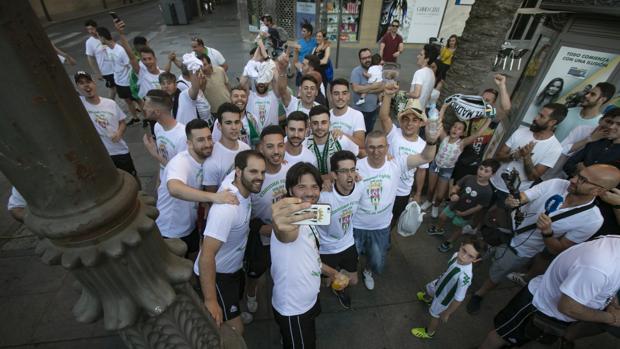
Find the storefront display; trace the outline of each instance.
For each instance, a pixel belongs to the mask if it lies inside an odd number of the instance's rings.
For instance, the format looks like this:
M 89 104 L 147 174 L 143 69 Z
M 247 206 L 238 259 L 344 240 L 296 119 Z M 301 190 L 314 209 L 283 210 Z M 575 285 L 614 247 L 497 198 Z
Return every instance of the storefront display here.
M 340 37 L 340 42 L 355 42 L 359 40 L 359 27 L 361 15 L 362 1 L 354 0 L 336 0 L 321 3 L 321 27 L 326 29 L 328 40 L 335 42 L 338 35 L 338 18 L 341 14 Z
M 377 41 L 380 40 L 388 29 L 392 21 L 397 20 L 401 23 L 398 33 L 402 36 L 405 43 L 427 43 L 429 38 L 437 36 L 441 27 L 444 13 L 447 4 L 447 0 L 383 0 L 382 4 L 380 21 L 377 34 Z

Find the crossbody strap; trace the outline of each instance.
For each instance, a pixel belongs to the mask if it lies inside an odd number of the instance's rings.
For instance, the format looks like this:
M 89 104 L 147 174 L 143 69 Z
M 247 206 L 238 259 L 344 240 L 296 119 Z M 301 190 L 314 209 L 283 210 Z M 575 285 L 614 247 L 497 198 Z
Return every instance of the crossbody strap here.
M 559 220 L 573 215 L 582 212 L 591 208 L 595 205 L 594 201 L 590 203 L 590 204 L 572 209 L 559 214 L 552 217 L 550 217 L 552 222 L 558 221 Z M 513 233 L 518 234 L 537 228 L 535 227 L 537 227 L 535 223 L 526 226 L 518 229 Z

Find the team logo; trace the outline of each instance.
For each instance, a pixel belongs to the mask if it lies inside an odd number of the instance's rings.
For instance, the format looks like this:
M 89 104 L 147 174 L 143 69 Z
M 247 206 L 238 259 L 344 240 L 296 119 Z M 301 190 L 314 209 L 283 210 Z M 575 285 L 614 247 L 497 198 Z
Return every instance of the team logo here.
M 343 210 L 341 216 L 340 215 L 339 221 L 341 225 L 342 231 L 346 234 L 351 224 L 352 220 L 352 216 L 353 212 L 351 208 L 345 208 L 347 209 Z
M 465 286 L 469 284 L 470 284 L 471 280 L 469 276 L 468 275 L 464 275 L 463 278 L 463 286 Z
M 379 204 L 381 198 L 382 186 L 382 181 L 380 180 L 371 180 L 368 186 L 367 193 L 370 199 L 371 203 L 375 208 L 375 210 L 376 210 Z
M 165 143 L 163 142 L 159 144 L 158 149 L 158 153 L 167 161 L 169 158 L 169 156 Z
M 278 201 L 286 196 L 286 190 L 284 185 L 281 185 L 274 188 L 272 194 L 272 203 L 274 203 Z
M 259 117 L 259 121 L 261 125 L 265 125 L 264 124 L 266 117 L 266 108 L 265 104 L 262 103 L 258 105 Z
M 103 115 L 103 114 L 95 112 L 94 114 L 95 120 L 95 121 L 98 125 L 104 129 L 107 129 L 109 125 L 108 118 Z

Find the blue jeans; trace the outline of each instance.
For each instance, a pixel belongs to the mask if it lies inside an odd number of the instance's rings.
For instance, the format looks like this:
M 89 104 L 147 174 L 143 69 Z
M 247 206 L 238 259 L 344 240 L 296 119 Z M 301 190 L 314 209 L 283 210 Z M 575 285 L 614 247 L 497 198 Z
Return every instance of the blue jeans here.
M 359 255 L 365 255 L 367 262 L 367 269 L 370 269 L 374 273 L 380 274 L 383 271 L 385 263 L 385 257 L 389 244 L 390 229 L 387 226 L 386 228 L 375 230 L 367 230 L 354 228 L 353 233 L 354 233 L 355 245 Z
M 366 131 L 366 133 L 368 133 L 372 131 L 376 122 L 378 112 L 378 108 L 376 110 L 368 112 L 362 112 L 364 119 Z

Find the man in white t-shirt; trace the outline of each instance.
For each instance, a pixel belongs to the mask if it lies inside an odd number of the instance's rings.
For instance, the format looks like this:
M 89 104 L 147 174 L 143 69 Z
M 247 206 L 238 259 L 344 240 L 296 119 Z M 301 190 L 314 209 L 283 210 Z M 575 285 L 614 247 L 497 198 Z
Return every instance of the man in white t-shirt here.
M 348 285 L 348 278 L 326 264 L 321 263 L 319 252 L 319 234 L 315 226 L 294 224 L 303 220 L 316 218 L 316 212 L 310 212 L 293 215 L 293 213 L 306 209 L 318 201 L 322 184 L 321 175 L 315 167 L 307 163 L 297 163 L 290 168 L 286 175 L 286 189 L 288 197 L 281 200 L 272 205 L 272 224 L 274 229 L 271 238 L 271 275 L 274 283 L 272 295 L 272 303 L 275 320 L 279 327 L 284 348 L 316 348 L 316 332 L 315 319 L 321 312 L 318 296 L 321 284 L 321 274 L 327 275 L 331 281 L 337 280 L 342 281 L 342 288 Z
M 432 45 L 426 44 L 416 57 L 417 61 L 416 62 L 420 68 L 414 73 L 408 97 L 410 98 L 419 99 L 423 112 L 430 106 L 427 105 L 435 84 L 435 75 L 429 65 L 436 60 L 438 55 L 438 50 Z
M 224 57 L 221 52 L 215 49 L 210 47 L 206 47 L 203 40 L 199 38 L 192 38 L 191 45 L 192 51 L 198 54 L 198 53 L 205 54 L 209 57 L 212 64 L 222 67 L 226 72 L 228 69 L 228 65 Z
M 246 150 L 237 154 L 234 159 L 235 167 L 234 181 L 230 184 L 224 184 L 218 191 L 229 190 L 235 193 L 240 205 L 220 204 L 215 204 L 209 209 L 213 218 L 208 219 L 203 233 L 204 237 L 200 254 L 194 265 L 194 271 L 200 278 L 200 282 L 204 297 L 204 304 L 218 326 L 225 322 L 233 328 L 239 335 L 243 335 L 243 323 L 241 319 L 240 300 L 244 290 L 243 286 L 245 274 L 243 270 L 243 261 L 249 230 L 251 207 L 250 194 L 260 192 L 264 179 L 266 167 L 264 157 L 259 153 L 253 150 Z
M 107 46 L 106 49 L 107 54 L 112 63 L 115 88 L 119 98 L 123 99 L 127 105 L 129 113 L 132 117 L 132 121 L 138 119 L 136 110 L 133 106 L 133 101 L 130 88 L 130 74 L 131 70 L 130 59 L 123 47 L 116 43 L 108 29 L 104 27 L 97 27 L 97 33 L 100 40 L 103 45 Z
M 259 76 L 255 85 L 256 91 L 249 90 L 246 86 L 248 93 L 248 99 L 246 109 L 250 114 L 254 116 L 257 122 L 258 131 L 259 135 L 263 128 L 269 125 L 274 125 L 279 123 L 279 118 L 278 111 L 280 102 L 274 91 L 270 90 L 269 87 L 271 83 L 271 76 Z
M 86 45 L 85 53 L 93 74 L 97 80 L 105 80 L 105 85 L 109 90 L 109 98 L 114 99 L 115 95 L 115 87 L 113 73 L 113 68 L 111 60 L 108 57 L 105 47 L 101 42 L 98 37 L 96 29 L 98 24 L 94 20 L 90 19 L 85 22 L 85 26 L 87 33 L 91 36 L 86 40 L 85 47 Z
M 258 148 L 265 158 L 266 164 L 265 178 L 260 192 L 251 195 L 252 209 L 252 219 L 250 223 L 250 232 L 245 254 L 247 281 L 246 288 L 247 304 L 248 310 L 252 313 L 256 312 L 258 307 L 257 296 L 258 279 L 267 271 L 271 264 L 270 257 L 270 239 L 273 228 L 271 224 L 272 220 L 271 213 L 271 205 L 286 196 L 285 181 L 286 174 L 291 164 L 283 164 L 285 150 L 285 132 L 279 125 L 270 125 L 263 129 Z
M 363 186 L 356 183 L 357 170 L 356 166 L 357 160 L 355 155 L 351 151 L 342 150 L 335 153 L 330 159 L 332 172 L 335 177 L 333 191 L 323 191 L 320 196 L 319 202 L 329 204 L 332 212 L 330 226 L 318 226 L 320 246 L 319 250 L 322 262 L 348 276 L 350 285 L 356 285 L 358 281 L 357 270 L 358 256 L 353 235 L 353 223 L 363 191 Z M 341 304 L 345 309 L 351 309 L 351 300 L 346 288 L 341 290 L 331 288 Z
M 382 103 L 388 105 L 387 109 L 383 108 L 379 115 L 382 128 L 387 134 L 388 143 L 390 147 L 389 152 L 393 157 L 398 158 L 421 153 L 427 143 L 419 136 L 419 129 L 427 119 L 424 111 L 418 99 L 409 99 L 405 107 L 397 116 L 401 127 L 398 127 L 393 124 L 389 111 L 392 102 L 392 98 L 398 91 L 398 85 L 394 84 L 386 84 Z M 391 227 L 397 224 L 399 218 L 408 203 L 417 168 L 414 168 L 402 174 L 400 178 L 393 210 L 393 216 Z M 416 193 L 421 192 L 424 185 L 423 181 L 415 181 Z M 418 167 L 427 169 L 429 164 L 423 164 Z M 416 201 L 419 201 L 420 197 L 416 197 Z
M 306 162 L 310 163 L 316 167 L 317 165 L 316 155 L 305 146 L 305 138 L 307 133 L 308 123 L 308 115 L 300 111 L 295 111 L 287 117 L 286 132 L 287 136 L 285 142 L 285 155 L 284 159 L 288 164 L 293 165 L 299 162 Z
M 198 118 L 197 105 L 197 101 L 199 94 L 206 83 L 206 80 L 199 70 L 197 73 L 190 73 L 190 78 L 191 86 L 187 89 L 182 91 L 177 88 L 176 77 L 174 74 L 167 72 L 160 74 L 159 81 L 162 89 L 172 97 L 173 103 L 172 114 L 176 120 L 184 124 L 188 123 L 192 120 Z
M 366 131 L 364 117 L 361 112 L 349 107 L 350 96 L 349 83 L 346 79 L 334 79 L 330 84 L 330 90 L 332 98 L 332 108 L 330 112 L 331 129 L 340 129 L 342 133 L 348 136 L 363 150 L 364 144 L 364 138 Z
M 537 316 L 546 316 L 546 321 L 565 328 L 576 321 L 601 324 L 617 329 L 620 325 L 620 308 L 616 294 L 620 288 L 620 268 L 618 268 L 620 252 L 620 237 L 611 235 L 577 245 L 563 252 L 554 260 L 545 274 L 535 278 L 516 295 L 495 317 L 495 329 L 489 333 L 480 348 L 489 349 L 510 346 L 522 346 L 533 339 L 526 334 L 526 328 L 532 326 L 532 317 Z
M 586 241 L 603 225 L 603 217 L 594 202 L 596 197 L 617 186 L 620 182 L 620 170 L 610 165 L 597 164 L 585 168 L 569 181 L 561 179 L 550 179 L 520 193 L 518 198 L 510 197 L 506 199 L 505 205 L 512 208 L 519 207 L 525 218 L 519 226 L 513 225 L 513 230 L 521 229 L 517 235 L 513 237 L 507 246 L 503 245 L 497 248 L 489 272 L 489 277 L 471 298 L 467 306 L 468 313 L 477 314 L 484 296 L 498 285 L 508 274 L 526 266 L 538 254 L 546 250 L 543 254 L 547 260 L 576 244 Z M 552 217 L 579 208 L 583 210 L 553 221 Z M 545 264 L 538 268 L 544 270 Z
M 140 182 L 136 171 L 127 145 L 123 138 L 126 128 L 125 120 L 126 116 L 114 100 L 102 97 L 97 94 L 97 87 L 90 74 L 83 71 L 77 71 L 74 76 L 74 80 L 79 91 L 82 96 L 80 98 L 102 142 L 115 165 L 119 169 L 126 171 L 134 177 L 140 187 Z
M 238 140 L 241 127 L 241 122 L 240 118 L 241 112 L 238 107 L 230 103 L 223 103 L 220 107 L 217 113 L 217 118 L 222 136 L 219 142 L 215 143 L 212 156 L 203 164 L 204 174 L 203 184 L 207 191 L 215 192 L 222 183 L 224 179 L 234 168 L 234 157 L 241 151 L 251 149 L 248 145 Z
M 246 109 L 248 98 L 248 93 L 246 89 L 239 85 L 237 85 L 231 89 L 231 94 L 230 102 L 238 107 L 241 111 L 241 122 L 242 126 L 239 135 L 239 140 L 249 145 L 253 148 L 257 147 L 259 143 L 260 134 L 257 121 L 253 114 Z M 219 123 L 216 119 L 213 128 L 213 138 L 214 142 L 218 142 L 222 136 L 219 126 Z
M 285 107 L 286 114 L 287 116 L 296 111 L 300 111 L 308 115 L 311 108 L 319 104 L 315 100 L 318 94 L 318 89 L 319 83 L 312 75 L 304 75 L 301 79 L 301 84 L 299 90 L 299 98 L 291 95 L 291 93 L 288 87 L 288 79 L 286 75 L 286 66 L 284 67 L 277 65 L 280 72 L 276 81 L 277 91 L 283 106 Z M 280 65 L 280 60 L 278 62 Z
M 334 137 L 330 130 L 330 120 L 329 109 L 322 105 L 317 105 L 310 110 L 309 116 L 312 133 L 306 140 L 305 145 L 315 156 L 318 164 L 318 168 L 323 178 L 330 173 L 330 159 L 332 155 L 341 150 L 347 150 L 358 156 L 360 147 L 347 136 L 343 135 L 339 138 Z
M 185 132 L 185 125 L 175 120 L 171 114 L 172 106 L 172 99 L 165 91 L 158 89 L 152 89 L 146 94 L 143 109 L 146 119 L 157 123 L 154 128 L 155 141 L 150 135 L 146 134 L 143 137 L 143 142 L 150 155 L 158 161 L 160 168 L 158 182 L 163 179 L 163 173 L 166 165 L 170 159 L 183 150 L 187 149 L 187 138 Z
M 501 166 L 491 178 L 491 182 L 496 190 L 497 203 L 501 207 L 509 191 L 501 175 L 509 169 L 516 169 L 519 173 L 521 183 L 518 190 L 523 191 L 531 187 L 533 183 L 541 178 L 549 168 L 553 168 L 561 153 L 562 147 L 554 135 L 555 128 L 564 120 L 567 110 L 565 106 L 557 103 L 551 103 L 542 107 L 529 128 L 522 127 L 517 129 L 495 155 L 495 159 L 501 162 Z
M 159 212 L 156 222 L 160 232 L 164 238 L 180 238 L 186 243 L 188 248 L 186 257 L 193 258 L 199 249 L 200 235 L 197 229 L 197 216 L 198 204 L 211 202 L 233 204 L 239 204 L 239 201 L 234 193 L 227 191 L 216 193 L 205 192 L 201 190 L 203 172 L 202 165 L 212 153 L 213 147 L 210 130 L 204 120 L 196 119 L 187 124 L 184 129 L 187 140 L 187 149 L 180 152 L 172 158 L 167 164 L 157 190 L 157 208 Z
M 374 289 L 374 283 L 373 273 L 382 273 L 384 266 L 386 253 L 389 246 L 390 226 L 392 218 L 392 212 L 401 176 L 406 172 L 421 165 L 432 161 L 435 155 L 438 134 L 431 135 L 427 127 L 426 134 L 427 143 L 423 150 L 420 154 L 397 157 L 391 160 L 387 160 L 388 146 L 386 135 L 381 131 L 375 130 L 370 132 L 366 137 L 366 146 L 368 157 L 361 159 L 357 164 L 358 171 L 362 179 L 360 184 L 364 187 L 364 193 L 355 219 L 353 223 L 355 243 L 359 255 L 366 255 L 366 264 L 363 274 L 364 283 L 368 290 Z M 380 113 L 388 112 L 389 104 L 381 104 Z

